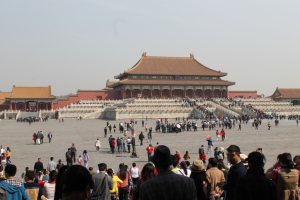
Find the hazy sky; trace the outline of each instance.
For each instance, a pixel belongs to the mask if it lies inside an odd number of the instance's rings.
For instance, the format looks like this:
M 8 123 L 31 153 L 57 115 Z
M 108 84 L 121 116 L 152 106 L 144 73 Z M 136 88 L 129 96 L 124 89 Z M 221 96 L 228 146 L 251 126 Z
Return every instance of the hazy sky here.
M 222 79 L 236 82 L 235 86 L 230 87 L 230 90 L 257 90 L 259 94 L 271 95 L 277 86 L 284 88 L 299 88 L 300 60 L 300 0 L 238 0 L 234 1 L 198 0 L 171 0 L 105 0 L 87 0 L 83 1 L 71 0 L 27 0 L 18 1 L 0 0 L 0 91 L 11 91 L 13 86 L 46 86 L 51 85 L 53 95 L 65 95 L 71 93 L 76 93 L 78 89 L 103 89 L 107 79 L 113 80 L 114 76 L 132 67 L 140 59 L 143 52 L 150 56 L 188 57 L 191 52 L 199 62 L 210 68 L 229 73 Z

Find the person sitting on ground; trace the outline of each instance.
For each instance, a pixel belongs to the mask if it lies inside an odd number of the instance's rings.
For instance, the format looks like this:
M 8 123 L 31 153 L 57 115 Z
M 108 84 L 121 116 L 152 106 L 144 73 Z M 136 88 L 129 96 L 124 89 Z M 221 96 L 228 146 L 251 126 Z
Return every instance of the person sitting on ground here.
M 94 186 L 94 182 L 92 181 L 92 177 L 89 172 L 85 167 L 78 165 L 74 165 L 70 167 L 66 166 L 62 167 L 57 177 L 57 181 L 55 191 L 55 196 L 54 200 L 87 200 L 90 195 L 90 191 Z
M 0 186 L 4 187 L 6 190 L 7 199 L 10 200 L 30 200 L 30 199 L 26 191 L 24 186 L 21 182 L 14 179 L 14 177 L 17 171 L 17 167 L 16 166 L 11 164 L 12 165 L 7 165 L 5 168 L 5 178 L 7 179 L 1 182 L 0 181 Z
M 24 186 L 29 197 L 33 200 L 46 200 L 46 199 L 43 195 L 43 191 L 38 183 L 35 183 L 33 182 L 36 177 L 36 173 L 32 170 L 28 170 L 25 175 L 25 181 Z

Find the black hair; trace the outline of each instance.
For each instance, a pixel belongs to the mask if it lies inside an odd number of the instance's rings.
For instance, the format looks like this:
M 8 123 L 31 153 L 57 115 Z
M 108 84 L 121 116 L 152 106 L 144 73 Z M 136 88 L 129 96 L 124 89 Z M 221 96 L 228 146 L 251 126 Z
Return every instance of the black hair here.
M 178 160 L 176 156 L 171 156 L 173 157 L 173 161 L 172 164 L 174 168 L 177 167 L 178 163 Z
M 55 195 L 54 200 L 57 200 L 62 199 L 63 196 L 67 196 L 71 194 L 73 192 L 79 191 L 80 192 L 85 190 L 87 185 L 89 185 L 92 190 L 94 186 L 94 182 L 92 181 L 92 177 L 88 170 L 84 167 L 79 165 L 73 165 L 70 167 L 66 166 L 62 166 L 57 177 L 57 180 L 55 188 Z M 63 189 L 64 184 L 66 187 Z
M 103 171 L 107 169 L 107 165 L 105 163 L 101 163 L 99 164 L 98 165 L 99 171 Z
M 211 164 L 212 167 L 217 167 L 217 159 L 215 158 L 209 158 L 208 163 Z
M 113 171 L 110 167 L 107 171 L 107 174 L 112 177 L 113 177 Z
M 287 168 L 291 169 L 294 168 L 294 164 L 292 160 L 292 157 L 290 153 L 285 153 L 281 154 L 279 158 L 280 162 L 282 162 L 285 166 L 286 164 Z
M 17 167 L 16 166 L 11 164 L 12 165 L 6 165 L 5 169 L 5 173 L 6 173 L 10 176 L 15 176 L 15 175 L 17 171 Z
M 300 155 L 296 155 L 293 159 L 293 162 L 296 162 L 296 159 L 300 157 Z
M 223 161 L 218 161 L 217 166 L 217 167 L 219 170 L 226 169 L 225 165 L 224 165 Z
M 192 180 L 193 178 L 196 187 L 197 195 L 197 199 L 207 199 L 204 193 L 203 188 L 203 182 L 206 182 L 207 186 L 207 194 L 210 194 L 211 189 L 211 185 L 208 181 L 206 172 L 205 171 L 201 172 L 193 172 L 192 170 L 190 177 Z
M 240 148 L 236 145 L 230 145 L 227 149 L 228 152 L 237 152 L 235 153 L 239 155 L 240 153 L 241 155 Z
M 190 161 L 185 161 L 188 168 L 190 165 Z
M 88 152 L 85 150 L 84 149 L 83 154 L 86 154 Z
M 131 164 L 133 165 L 131 166 L 136 167 L 136 163 L 135 162 Z
M 127 172 L 126 167 L 123 163 L 123 165 L 120 165 L 120 176 L 121 180 L 125 180 L 126 178 Z
M 49 175 L 49 182 L 53 182 L 56 181 L 57 176 L 57 172 L 54 170 L 52 170 Z
M 182 162 L 181 161 L 180 165 L 184 171 L 185 174 L 188 175 L 187 169 L 187 165 Z
M 52 162 L 54 158 L 52 157 L 50 157 L 50 159 Z
M 248 157 L 248 163 L 252 164 L 250 165 L 253 166 L 258 166 L 258 167 L 263 165 L 263 159 L 264 159 L 262 154 L 259 152 L 253 152 L 249 154 Z
M 144 182 L 145 181 L 155 176 L 154 169 L 155 169 L 153 165 L 154 164 L 149 163 L 146 163 L 143 168 L 141 174 L 141 180 L 142 178 Z
M 29 180 L 33 180 L 36 176 L 36 175 L 35 171 L 31 170 L 28 170 L 25 175 Z

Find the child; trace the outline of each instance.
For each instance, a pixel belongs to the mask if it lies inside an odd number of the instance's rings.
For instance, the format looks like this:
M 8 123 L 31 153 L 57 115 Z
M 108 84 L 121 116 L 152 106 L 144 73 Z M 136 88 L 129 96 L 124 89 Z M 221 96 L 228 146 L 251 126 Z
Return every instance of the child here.
M 5 153 L 2 153 L 1 159 L 1 163 L 4 167 L 6 164 L 6 158 Z
M 81 157 L 81 156 L 80 154 L 78 160 L 77 158 L 78 165 L 82 165 L 81 164 L 83 160 Z

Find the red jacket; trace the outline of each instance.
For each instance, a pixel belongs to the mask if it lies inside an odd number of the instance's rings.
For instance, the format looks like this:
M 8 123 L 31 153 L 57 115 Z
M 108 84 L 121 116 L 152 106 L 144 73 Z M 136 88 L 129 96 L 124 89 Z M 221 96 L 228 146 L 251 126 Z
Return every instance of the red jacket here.
M 223 129 L 221 132 L 222 137 L 223 136 L 225 136 L 225 131 Z
M 179 153 L 176 153 L 175 156 L 176 156 L 178 160 L 178 165 L 180 162 L 181 157 Z

